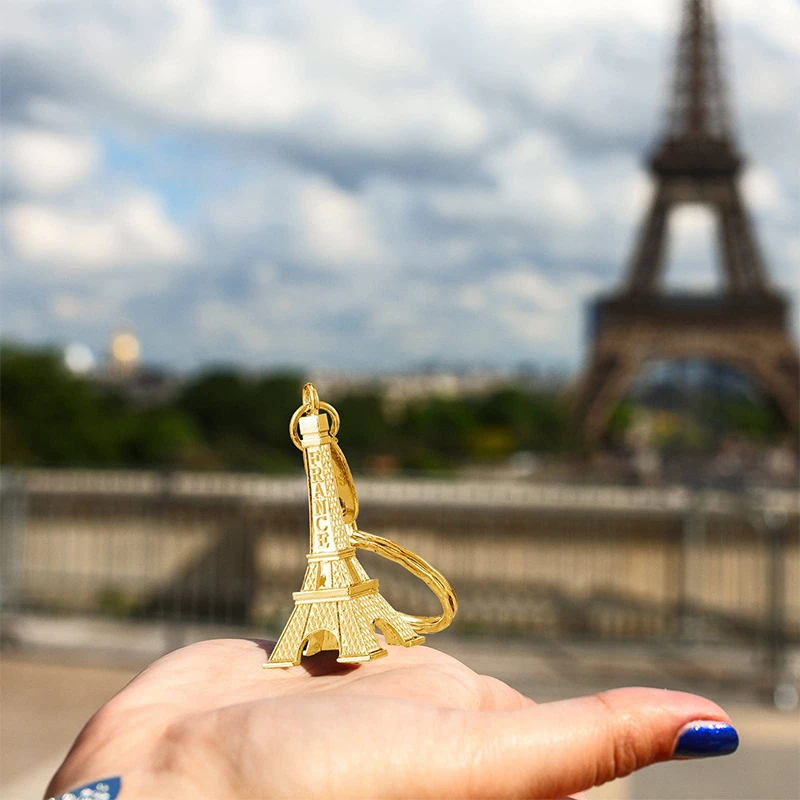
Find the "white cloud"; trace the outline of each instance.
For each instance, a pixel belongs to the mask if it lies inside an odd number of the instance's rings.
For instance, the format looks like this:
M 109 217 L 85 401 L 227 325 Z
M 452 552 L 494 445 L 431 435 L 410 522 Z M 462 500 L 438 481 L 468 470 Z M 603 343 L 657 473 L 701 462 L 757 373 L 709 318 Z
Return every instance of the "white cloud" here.
M 342 189 L 324 177 L 308 172 L 268 163 L 253 171 L 244 185 L 235 187 L 232 193 L 215 198 L 209 210 L 210 226 L 217 238 L 236 241 L 244 251 L 251 247 L 265 247 L 264 255 L 272 259 L 290 260 L 300 265 L 341 273 L 366 267 L 386 268 L 394 261 L 384 246 L 376 212 L 365 193 Z
M 522 225 L 541 224 L 557 221 L 559 225 L 574 230 L 588 223 L 592 216 L 592 206 L 579 177 L 560 146 L 553 137 L 540 131 L 535 131 L 522 136 L 505 147 L 487 157 L 487 168 L 494 178 L 493 185 L 484 189 L 466 190 L 460 187 L 441 189 L 432 193 L 432 202 L 437 211 L 445 217 L 485 224 L 509 223 Z
M 140 3 L 75 1 L 59 13 L 51 13 L 56 0 L 37 0 L 16 8 L 10 22 L 14 33 L 6 39 L 80 83 L 84 92 L 107 95 L 140 112 L 169 122 L 254 134 L 285 134 L 300 142 L 309 137 L 317 146 L 380 153 L 421 150 L 443 154 L 472 150 L 483 142 L 489 129 L 483 113 L 447 77 L 434 75 L 412 42 L 399 36 L 380 16 L 371 17 L 350 5 L 328 7 L 315 3 L 299 3 L 274 11 L 268 31 L 256 33 L 226 24 L 229 10 L 201 0 L 152 0 Z M 282 27 L 292 34 L 275 32 Z
M 344 350 L 351 359 L 370 358 L 359 331 L 354 330 L 346 338 L 320 334 L 320 329 L 333 326 L 354 310 L 365 307 L 380 307 L 383 297 L 380 284 L 348 278 L 337 278 L 324 282 L 311 278 L 286 284 L 269 264 L 256 264 L 252 272 L 252 282 L 245 297 L 234 299 L 213 295 L 202 297 L 191 311 L 191 320 L 197 341 L 205 347 L 218 347 L 221 342 L 230 347 L 243 358 L 260 362 L 335 365 Z
M 87 293 L 77 294 L 73 292 L 61 292 L 53 297 L 50 303 L 51 313 L 60 321 L 67 324 L 95 322 L 112 323 L 119 321 L 119 304 L 109 302 L 110 298 L 102 293 L 100 296 Z
M 274 42 L 262 37 L 225 35 L 213 44 L 209 53 L 197 64 L 199 71 L 195 79 L 191 97 L 184 98 L 186 114 L 222 127 L 260 130 L 272 126 L 282 126 L 296 118 L 307 108 L 311 96 L 301 71 L 302 67 L 291 48 L 280 42 Z
M 147 268 L 184 262 L 191 252 L 187 237 L 165 216 L 159 198 L 140 190 L 119 199 L 112 207 L 71 208 L 31 201 L 17 203 L 7 211 L 4 222 L 5 232 L 14 254 L 28 264 L 46 267 L 56 273 L 71 273 L 100 272 L 134 266 Z
M 6 178 L 14 188 L 25 193 L 48 195 L 60 193 L 72 188 L 87 178 L 98 163 L 100 153 L 97 144 L 90 137 L 79 137 L 43 129 L 15 127 L 6 132 L 3 143 L 3 165 Z
M 561 278 L 550 277 L 531 264 L 517 264 L 495 274 L 484 283 L 466 285 L 459 294 L 460 302 L 472 311 L 492 316 L 504 326 L 508 334 L 536 353 L 546 347 L 551 356 L 563 357 L 571 353 L 579 338 L 582 327 L 585 301 L 601 288 L 597 280 L 589 276 L 573 272 Z
M 322 182 L 310 182 L 300 190 L 299 203 L 303 217 L 305 234 L 303 238 L 313 259 L 318 263 L 353 267 L 361 265 L 384 265 L 386 259 L 367 213 L 356 197 L 333 186 Z
M 194 321 L 199 334 L 204 340 L 230 336 L 247 355 L 268 354 L 274 341 L 268 329 L 271 321 L 257 315 L 249 313 L 249 309 L 244 309 L 239 305 L 216 299 L 209 299 L 199 304 L 194 313 Z
M 727 0 L 722 16 L 723 23 L 733 23 L 757 32 L 776 47 L 796 55 L 800 55 L 800 39 L 797 35 L 797 27 L 800 22 L 800 9 L 794 0 L 771 0 L 767 7 L 759 0 Z
M 778 209 L 785 204 L 785 199 L 782 194 L 781 188 L 774 174 L 769 170 L 763 168 L 755 167 L 747 171 L 742 182 L 742 190 L 747 203 L 755 212 Z

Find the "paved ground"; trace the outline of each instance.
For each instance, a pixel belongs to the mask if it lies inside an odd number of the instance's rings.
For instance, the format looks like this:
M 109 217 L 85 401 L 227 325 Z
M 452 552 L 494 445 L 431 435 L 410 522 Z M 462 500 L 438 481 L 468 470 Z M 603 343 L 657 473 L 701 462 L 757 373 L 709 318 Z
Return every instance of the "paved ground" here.
M 111 697 L 136 674 L 136 670 L 113 669 L 62 665 L 56 661 L 4 656 L 0 661 L 0 796 L 5 800 L 35 800 L 41 797 L 51 776 L 62 760 L 76 735 L 92 713 Z
M 0 661 L 0 799 L 5 800 L 37 800 L 82 725 L 90 715 L 161 651 L 191 640 L 220 634 L 209 629 L 157 630 L 152 625 L 127 631 L 132 646 L 124 647 L 126 633 L 116 625 L 104 629 L 99 623 L 31 621 L 16 647 L 6 648 Z M 701 762 L 659 765 L 594 791 L 590 796 L 596 800 L 674 800 L 708 798 L 731 800 L 798 800 L 800 796 L 800 717 L 742 701 L 742 697 L 718 695 L 706 689 L 706 693 L 723 703 L 736 721 L 743 745 L 735 756 Z M 692 689 L 685 677 L 661 673 L 642 654 L 581 652 L 573 648 L 556 654 L 517 644 L 498 649 L 498 643 L 474 642 L 438 637 L 442 647 L 480 672 L 492 673 L 537 699 L 554 699 L 630 682 Z M 59 635 L 72 642 L 73 648 L 64 648 Z

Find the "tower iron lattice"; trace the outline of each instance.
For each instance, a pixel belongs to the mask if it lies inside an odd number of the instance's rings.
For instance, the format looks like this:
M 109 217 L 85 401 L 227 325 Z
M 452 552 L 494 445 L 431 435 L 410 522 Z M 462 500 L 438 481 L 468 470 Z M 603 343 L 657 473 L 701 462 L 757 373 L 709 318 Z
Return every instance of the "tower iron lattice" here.
M 592 344 L 586 365 L 574 393 L 574 409 L 585 440 L 591 444 L 602 438 L 609 416 L 647 361 L 701 359 L 729 364 L 757 381 L 772 398 L 789 425 L 797 430 L 800 419 L 800 361 L 789 331 L 787 300 L 770 285 L 755 232 L 740 191 L 739 180 L 745 162 L 736 145 L 720 61 L 718 37 L 711 0 L 685 0 L 666 127 L 648 162 L 655 188 L 630 259 L 623 285 L 613 294 L 597 299 L 592 307 Z M 704 295 L 675 295 L 664 292 L 663 280 L 670 213 L 680 204 L 701 203 L 715 212 L 722 290 Z

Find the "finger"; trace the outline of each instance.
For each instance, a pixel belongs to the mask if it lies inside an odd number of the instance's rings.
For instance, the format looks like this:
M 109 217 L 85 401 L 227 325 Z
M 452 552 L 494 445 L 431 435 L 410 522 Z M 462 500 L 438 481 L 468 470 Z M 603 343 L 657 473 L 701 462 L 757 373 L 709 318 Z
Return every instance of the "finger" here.
M 629 774 L 647 765 L 677 757 L 689 757 L 732 752 L 738 742 L 735 732 L 729 725 L 717 725 L 716 730 L 700 726 L 697 733 L 681 739 L 681 748 L 676 752 L 679 735 L 689 723 L 701 721 L 729 723 L 729 718 L 719 706 L 701 697 L 663 690 L 630 688 L 611 691 L 595 696 L 547 704 L 521 710 L 475 715 L 467 740 L 472 787 L 476 796 L 495 796 L 541 798 L 563 797 Z

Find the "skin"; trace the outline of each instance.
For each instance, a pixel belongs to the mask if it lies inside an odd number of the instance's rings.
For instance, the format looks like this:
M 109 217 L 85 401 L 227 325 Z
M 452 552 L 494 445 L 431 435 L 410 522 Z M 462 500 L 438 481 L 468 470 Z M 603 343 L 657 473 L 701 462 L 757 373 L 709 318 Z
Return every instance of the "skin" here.
M 150 665 L 88 721 L 47 790 L 47 798 L 100 778 L 122 775 L 122 798 L 207 798 L 213 800 L 292 798 L 561 798 L 626 775 L 649 764 L 670 759 L 679 730 L 693 720 L 731 721 L 721 708 L 701 697 L 661 689 L 621 688 L 594 696 L 539 705 L 494 678 L 479 675 L 454 659 L 428 647 L 391 647 L 389 657 L 357 666 L 336 664 L 336 652 L 323 652 L 290 669 L 262 670 L 273 642 L 221 638 L 178 649 Z

